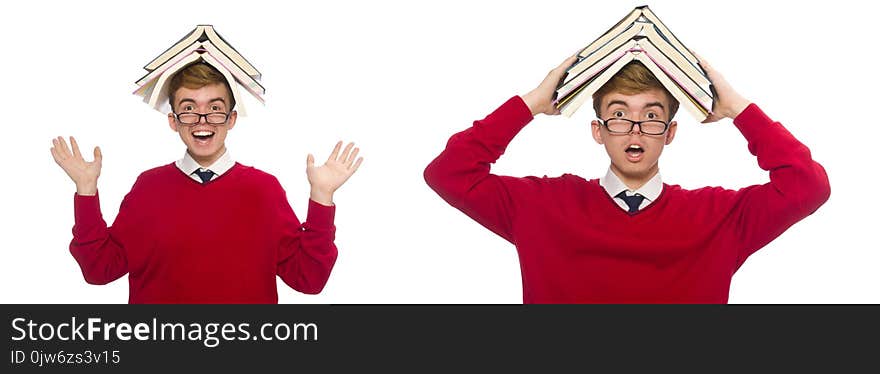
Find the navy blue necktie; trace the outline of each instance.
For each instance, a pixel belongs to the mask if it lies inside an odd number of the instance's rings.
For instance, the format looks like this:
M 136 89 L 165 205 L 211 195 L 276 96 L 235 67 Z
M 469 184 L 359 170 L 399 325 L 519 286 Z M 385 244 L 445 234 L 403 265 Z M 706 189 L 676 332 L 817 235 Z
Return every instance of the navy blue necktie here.
M 206 182 L 210 181 L 214 173 L 210 170 L 200 171 L 202 170 L 197 169 L 195 172 L 199 177 L 202 181 L 202 183 L 206 183 Z
M 631 213 L 637 212 L 642 202 L 645 198 L 644 196 L 637 194 L 630 196 L 626 196 L 626 191 L 622 191 L 615 197 L 622 199 L 626 203 L 629 208 L 628 212 Z

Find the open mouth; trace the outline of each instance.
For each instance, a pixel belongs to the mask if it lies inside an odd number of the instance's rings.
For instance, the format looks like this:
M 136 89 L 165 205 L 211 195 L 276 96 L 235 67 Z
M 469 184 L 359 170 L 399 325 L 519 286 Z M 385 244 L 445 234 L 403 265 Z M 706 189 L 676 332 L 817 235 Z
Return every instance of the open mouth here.
M 630 161 L 637 161 L 641 158 L 644 153 L 644 149 L 640 145 L 636 144 L 632 144 L 625 150 L 627 157 Z
M 213 131 L 205 130 L 200 130 L 196 131 L 193 131 L 192 134 L 194 138 L 197 142 L 203 143 L 207 143 L 215 134 Z

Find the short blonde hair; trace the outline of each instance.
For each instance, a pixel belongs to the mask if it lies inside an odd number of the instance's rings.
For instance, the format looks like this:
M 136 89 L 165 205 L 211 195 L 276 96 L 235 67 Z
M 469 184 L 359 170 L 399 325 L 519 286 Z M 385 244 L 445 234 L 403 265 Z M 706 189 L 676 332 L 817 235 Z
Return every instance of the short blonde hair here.
M 229 84 L 223 74 L 211 65 L 203 62 L 194 62 L 177 72 L 171 79 L 169 85 L 169 103 L 173 109 L 175 105 L 175 93 L 179 88 L 184 87 L 191 89 L 198 89 L 209 85 L 221 83 L 226 87 L 227 95 L 229 99 L 229 110 L 231 111 L 235 106 L 235 99 Z
M 600 112 L 602 100 L 604 97 L 612 92 L 617 92 L 626 95 L 635 95 L 653 89 L 659 89 L 665 94 L 669 102 L 669 108 L 667 108 L 669 115 L 668 121 L 673 118 L 679 107 L 679 103 L 669 92 L 648 68 L 638 61 L 632 61 L 626 65 L 598 90 L 593 95 L 593 106 L 597 116 L 601 116 Z

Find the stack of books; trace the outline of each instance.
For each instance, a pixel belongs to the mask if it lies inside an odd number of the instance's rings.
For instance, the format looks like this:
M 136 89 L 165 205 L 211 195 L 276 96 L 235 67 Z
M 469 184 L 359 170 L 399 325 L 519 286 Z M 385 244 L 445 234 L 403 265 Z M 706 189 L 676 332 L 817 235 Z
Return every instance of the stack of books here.
M 260 102 L 264 103 L 265 88 L 260 84 L 261 73 L 216 32 L 212 25 L 198 25 L 194 30 L 150 62 L 144 68 L 149 72 L 135 83 L 139 86 L 133 93 L 142 97 L 145 102 L 158 111 L 166 113 L 171 110 L 168 101 L 169 92 L 167 86 L 172 76 L 178 71 L 194 62 L 203 62 L 211 65 L 224 75 L 232 90 L 236 103 L 236 108 L 240 115 L 246 115 L 244 108 L 244 101 L 240 94 L 240 85 Z
M 582 50 L 557 87 L 554 103 L 563 115 L 569 117 L 587 100 L 624 66 L 631 61 L 639 61 L 647 67 L 676 99 L 689 112 L 699 121 L 706 119 L 711 112 L 715 94 L 708 78 L 698 63 L 697 59 L 671 32 L 647 6 L 639 6 L 609 30 Z

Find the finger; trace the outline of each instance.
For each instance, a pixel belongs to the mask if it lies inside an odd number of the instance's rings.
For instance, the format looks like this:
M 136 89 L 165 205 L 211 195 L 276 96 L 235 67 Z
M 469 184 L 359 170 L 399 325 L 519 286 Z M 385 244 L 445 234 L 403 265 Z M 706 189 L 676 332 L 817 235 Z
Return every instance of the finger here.
M 578 58 L 578 54 L 577 53 L 571 56 L 570 56 L 563 61 L 556 69 L 560 69 L 564 70 L 571 66 L 576 60 Z
M 102 153 L 99 147 L 96 146 L 93 151 L 94 161 L 99 167 L 102 163 Z
M 693 53 L 696 58 L 697 58 L 698 62 L 698 63 L 703 69 L 707 71 L 714 70 L 710 63 L 701 56 L 695 53 Z
M 342 145 L 342 141 L 340 141 L 336 143 L 336 144 L 333 151 L 331 153 L 327 160 L 328 162 L 337 158 Z
M 350 170 L 350 175 L 357 171 L 363 160 L 363 157 L 361 157 L 357 159 L 353 166 Z
M 708 62 L 700 55 L 694 51 L 690 49 L 688 49 L 689 52 L 697 58 L 698 63 L 702 64 L 704 63 L 708 64 Z
M 715 114 L 713 113 L 714 114 L 710 114 L 706 119 L 701 122 L 702 124 L 706 124 L 716 122 L 720 120 L 721 118 Z
M 354 143 L 348 143 L 340 156 L 340 158 L 336 161 L 345 162 L 348 158 Z
M 50 150 L 50 152 L 55 162 L 60 165 L 62 160 L 55 147 L 51 147 Z
M 314 167 L 314 157 L 312 154 L 308 154 L 307 157 L 307 168 L 311 168 Z
M 81 154 L 77 143 L 74 137 L 72 135 L 70 138 L 71 143 L 71 147 L 73 151 L 73 154 L 75 158 L 81 159 L 83 158 Z
M 61 148 L 61 153 L 64 158 L 68 158 L 72 156 L 72 154 L 70 150 L 67 145 L 66 141 L 62 138 L 61 137 L 59 141 Z
M 359 148 L 354 148 L 352 152 L 349 156 L 350 157 L 346 158 L 345 165 L 350 168 L 356 157 L 359 152 Z
M 576 61 L 577 57 L 576 55 L 574 56 L 570 56 L 548 74 L 551 79 L 549 80 L 554 81 L 554 84 L 566 73 L 568 68 Z
M 716 86 L 724 85 L 726 81 L 722 74 L 715 70 L 713 66 L 706 60 L 700 56 L 695 54 L 698 59 L 698 62 L 700 66 L 706 74 L 712 84 Z
M 50 147 L 50 150 L 55 158 L 60 160 L 61 155 L 60 150 L 60 146 L 58 138 L 53 138 L 52 141 L 52 147 Z

